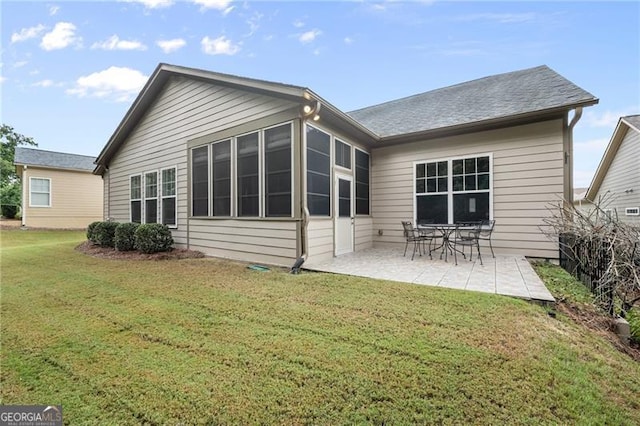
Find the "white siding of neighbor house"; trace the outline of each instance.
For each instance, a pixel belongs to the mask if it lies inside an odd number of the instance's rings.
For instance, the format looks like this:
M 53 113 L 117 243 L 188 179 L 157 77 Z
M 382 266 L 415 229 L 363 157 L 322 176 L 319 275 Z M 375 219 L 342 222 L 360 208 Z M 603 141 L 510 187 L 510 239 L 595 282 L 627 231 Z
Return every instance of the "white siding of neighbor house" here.
M 630 127 L 622 140 L 617 152 L 614 157 L 602 182 L 594 201 L 601 199 L 603 200 L 601 208 L 615 210 L 620 221 L 636 225 L 640 225 L 640 216 L 629 216 L 625 215 L 625 208 L 640 208 L 640 133 Z M 633 188 L 632 192 L 624 192 Z
M 544 224 L 543 218 L 550 216 L 549 205 L 561 201 L 563 194 L 564 159 L 563 142 L 563 119 L 549 121 L 495 130 L 442 138 L 421 142 L 377 148 L 372 151 L 372 208 L 373 218 L 372 233 L 374 245 L 397 244 L 404 243 L 401 220 L 414 220 L 414 162 L 490 153 L 493 157 L 493 217 L 496 221 L 492 242 L 496 252 L 519 254 L 536 257 L 558 258 L 558 244 L 544 235 L 539 227 Z
M 89 223 L 102 220 L 103 190 L 101 178 L 89 172 L 58 169 L 39 168 L 35 166 L 27 166 L 22 175 L 22 182 L 25 187 L 25 198 L 23 202 L 24 209 L 23 214 L 25 226 L 30 227 L 63 228 L 78 229 L 85 228 Z M 41 178 L 50 179 L 50 207 L 30 207 L 30 178 Z
M 192 220 L 190 231 L 194 241 L 189 241 L 187 232 L 189 211 L 188 200 L 188 156 L 187 141 L 267 117 L 292 108 L 294 104 L 287 101 L 250 92 L 233 89 L 182 77 L 172 77 L 117 152 L 109 165 L 109 216 L 119 222 L 129 222 L 129 179 L 131 175 L 152 171 L 159 171 L 163 168 L 177 166 L 177 227 L 172 233 L 177 246 L 186 247 L 188 243 L 193 243 L 193 248 L 202 248 L 208 252 L 230 258 L 247 259 L 255 255 L 256 238 L 278 238 L 278 234 L 272 237 L 270 233 L 274 228 L 282 225 L 268 220 L 254 221 L 229 221 L 223 225 L 219 221 Z M 289 234 L 283 235 L 284 244 L 273 242 L 273 247 L 280 247 L 276 258 L 290 257 L 295 259 L 295 242 L 291 245 Z M 232 245 L 223 239 L 232 232 L 239 236 L 245 228 L 250 229 L 254 238 L 238 238 Z M 221 236 L 215 237 L 212 230 L 222 230 Z M 289 223 L 286 229 L 295 229 L 295 224 Z M 263 252 L 265 260 L 273 257 Z M 215 243 L 221 244 L 216 250 L 212 249 Z

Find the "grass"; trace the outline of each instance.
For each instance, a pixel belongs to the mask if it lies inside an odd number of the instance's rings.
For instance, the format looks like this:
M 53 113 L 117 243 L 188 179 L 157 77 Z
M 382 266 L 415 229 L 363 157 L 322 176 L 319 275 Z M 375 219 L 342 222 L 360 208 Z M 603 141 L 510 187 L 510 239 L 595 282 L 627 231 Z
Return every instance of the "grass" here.
M 640 366 L 595 335 L 563 318 L 551 319 L 543 308 L 515 298 L 318 273 L 289 274 L 277 268 L 265 273 L 248 269 L 245 264 L 211 259 L 168 261 L 129 261 L 92 258 L 72 250 L 84 237 L 83 233 L 1 230 L 2 287 L 1 292 L 1 404 L 63 404 L 65 421 L 74 424 L 229 424 L 461 423 L 488 424 L 640 424 Z

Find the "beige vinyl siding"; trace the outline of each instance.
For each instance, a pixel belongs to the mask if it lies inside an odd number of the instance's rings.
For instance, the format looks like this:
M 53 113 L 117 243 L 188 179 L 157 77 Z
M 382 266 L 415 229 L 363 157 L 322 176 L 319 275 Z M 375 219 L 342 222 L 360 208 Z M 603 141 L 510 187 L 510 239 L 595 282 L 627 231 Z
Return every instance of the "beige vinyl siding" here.
M 102 177 L 103 187 L 103 219 L 108 221 L 109 217 L 109 196 L 110 192 L 109 181 L 109 174 L 108 170 L 103 173 Z
M 39 168 L 28 165 L 22 176 L 22 181 L 25 186 L 25 199 L 23 203 L 24 209 L 23 213 L 25 226 L 30 227 L 63 228 L 85 228 L 89 223 L 102 220 L 103 208 L 103 189 L 101 177 L 94 175 L 90 172 L 55 169 Z M 30 207 L 30 178 L 39 178 L 50 179 L 50 207 Z
M 493 158 L 493 218 L 497 221 L 492 239 L 494 248 L 498 253 L 511 253 L 537 257 L 558 258 L 558 245 L 541 233 L 539 226 L 544 225 L 543 218 L 550 215 L 548 204 L 562 201 L 564 168 L 563 155 L 563 121 L 559 119 L 509 128 L 436 139 L 422 142 L 377 148 L 372 151 L 372 188 L 373 244 L 404 244 L 401 220 L 414 220 L 414 162 L 484 154 L 491 154 Z
M 355 239 L 354 250 L 358 251 L 362 250 L 373 247 L 373 218 L 366 216 L 356 216 L 355 223 Z
M 201 251 L 207 255 L 251 262 L 258 262 L 283 266 L 291 266 L 297 257 L 297 224 L 295 220 L 251 220 L 191 219 L 189 225 L 189 248 Z
M 323 218 L 311 217 L 307 226 L 308 246 L 308 262 L 321 262 L 331 259 L 334 255 L 334 223 L 333 219 L 329 217 Z
M 640 207 L 640 134 L 630 127 L 622 140 L 617 152 L 607 171 L 594 201 L 602 198 L 606 200 L 603 204 L 603 209 L 610 209 L 616 211 L 619 220 L 632 224 L 636 224 L 640 225 L 640 216 L 625 216 L 625 208 Z M 624 192 L 633 188 L 633 192 Z
M 287 110 L 293 107 L 293 103 L 279 99 L 181 77 L 172 77 L 150 107 L 109 164 L 110 182 L 110 214 L 113 219 L 122 222 L 129 221 L 129 176 L 176 166 L 177 196 L 177 228 L 171 231 L 178 246 L 187 246 L 187 223 L 189 211 L 188 200 L 188 156 L 187 141 L 267 117 Z M 251 242 L 241 246 L 250 254 L 253 250 Z M 242 252 L 240 245 L 235 245 L 232 252 Z M 239 222 L 235 225 L 239 228 L 245 227 L 244 222 Z M 226 257 L 233 257 L 231 251 Z

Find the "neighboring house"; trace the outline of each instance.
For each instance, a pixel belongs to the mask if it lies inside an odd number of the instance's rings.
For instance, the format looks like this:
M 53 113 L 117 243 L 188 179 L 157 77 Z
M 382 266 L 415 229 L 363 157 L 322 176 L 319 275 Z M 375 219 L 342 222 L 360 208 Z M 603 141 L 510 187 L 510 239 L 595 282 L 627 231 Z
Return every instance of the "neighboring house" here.
M 105 192 L 105 216 L 117 221 L 162 222 L 171 227 L 176 244 L 215 256 L 290 266 L 300 255 L 312 262 L 374 246 L 404 244 L 401 220 L 449 222 L 464 220 L 496 219 L 493 245 L 498 251 L 547 258 L 558 258 L 558 245 L 539 230 L 549 213 L 547 203 L 572 198 L 572 130 L 584 107 L 598 103 L 598 99 L 545 66 L 488 77 L 346 113 L 338 109 L 307 88 L 170 65 L 160 63 L 98 157 L 95 173 L 103 176 Z
M 640 225 L 640 115 L 632 115 L 620 118 L 603 156 L 586 195 L 587 199 L 595 203 L 601 201 L 601 208 L 613 215 L 623 222 Z
M 102 180 L 91 172 L 95 169 L 94 157 L 41 150 L 21 147 L 16 147 L 15 152 L 14 163 L 22 185 L 22 225 L 29 227 L 68 228 L 85 228 L 90 222 L 102 220 L 103 190 Z
M 588 214 L 593 208 L 593 204 L 586 198 L 586 193 L 587 195 L 588 188 L 574 188 L 573 204 L 575 208 L 584 214 Z

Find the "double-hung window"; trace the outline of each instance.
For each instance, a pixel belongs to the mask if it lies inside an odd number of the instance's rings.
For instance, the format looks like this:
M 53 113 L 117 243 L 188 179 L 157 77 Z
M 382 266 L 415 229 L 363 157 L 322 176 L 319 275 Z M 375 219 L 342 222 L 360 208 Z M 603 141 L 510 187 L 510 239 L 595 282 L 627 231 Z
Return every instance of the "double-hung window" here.
M 51 207 L 51 180 L 48 178 L 42 178 L 30 177 L 30 192 L 29 203 L 30 207 Z
M 486 220 L 490 219 L 491 213 L 490 201 L 491 197 L 491 155 L 483 155 L 474 157 L 458 158 L 416 163 L 415 168 L 415 204 L 416 210 L 415 215 L 417 223 L 453 223 Z
M 130 177 L 130 221 L 134 223 L 142 223 L 142 188 L 141 184 L 142 180 L 142 175 L 135 175 Z
M 162 169 L 161 174 L 161 216 L 162 224 L 164 224 L 171 227 L 176 225 L 176 167 Z
M 157 223 L 158 215 L 158 172 L 147 172 L 145 175 L 144 205 L 145 215 L 145 223 Z

